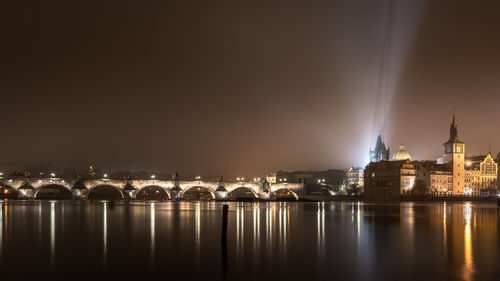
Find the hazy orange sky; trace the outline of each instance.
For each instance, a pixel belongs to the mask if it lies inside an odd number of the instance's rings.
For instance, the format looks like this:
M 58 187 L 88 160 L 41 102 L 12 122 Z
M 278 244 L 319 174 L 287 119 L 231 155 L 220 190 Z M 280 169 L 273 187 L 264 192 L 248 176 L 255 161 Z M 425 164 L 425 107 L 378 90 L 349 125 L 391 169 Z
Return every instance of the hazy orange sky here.
M 150 1 L 146 2 L 110 1 L 10 1 L 0 10 L 1 50 L 0 79 L 2 136 L 0 140 L 0 162 L 50 162 L 60 166 L 86 167 L 91 164 L 108 169 L 145 169 L 230 175 L 239 174 L 257 174 L 280 170 L 344 168 L 364 162 L 377 133 L 381 132 L 394 152 L 402 141 L 415 159 L 434 159 L 442 153 L 442 142 L 447 140 L 453 107 L 456 107 L 460 139 L 467 143 L 469 153 L 487 152 L 489 144 L 495 153 L 500 150 L 498 127 L 500 97 L 500 2 L 484 1 L 479 5 L 472 1 L 398 1 L 393 14 L 387 85 L 377 106 L 377 85 L 388 16 L 388 1 Z

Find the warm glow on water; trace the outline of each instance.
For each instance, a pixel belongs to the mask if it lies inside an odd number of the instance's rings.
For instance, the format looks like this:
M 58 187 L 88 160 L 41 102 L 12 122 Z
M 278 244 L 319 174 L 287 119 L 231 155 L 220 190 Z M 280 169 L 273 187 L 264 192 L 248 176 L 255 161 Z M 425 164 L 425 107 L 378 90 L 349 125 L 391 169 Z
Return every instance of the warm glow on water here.
M 258 203 L 230 203 L 227 249 L 223 248 L 220 241 L 222 203 L 210 202 L 117 202 L 8 201 L 0 203 L 0 272 L 4 278 L 23 280 L 47 278 L 73 280 L 131 279 L 209 280 L 339 280 L 494 280 L 499 276 L 500 251 L 498 221 L 498 208 L 493 204 L 448 203 L 444 204 L 403 203 L 399 204 L 262 202 Z

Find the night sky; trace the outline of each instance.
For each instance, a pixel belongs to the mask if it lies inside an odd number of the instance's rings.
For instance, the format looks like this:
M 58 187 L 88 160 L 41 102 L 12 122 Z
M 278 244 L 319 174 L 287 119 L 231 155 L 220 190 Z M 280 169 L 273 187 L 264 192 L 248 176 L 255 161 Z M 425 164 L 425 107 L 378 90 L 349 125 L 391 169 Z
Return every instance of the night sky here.
M 490 144 L 494 153 L 500 150 L 498 123 L 500 117 L 500 1 L 396 1 L 393 11 L 390 44 L 384 49 L 389 14 L 388 1 L 288 1 L 9 1 L 0 7 L 1 60 L 0 67 L 1 119 L 0 162 L 34 163 L 48 162 L 61 166 L 86 167 L 91 164 L 104 169 L 145 169 L 170 172 L 233 175 L 261 174 L 279 170 L 344 168 L 366 162 L 370 145 L 380 131 L 394 152 L 402 141 L 415 159 L 436 159 L 442 152 L 442 143 L 447 140 L 452 113 L 455 106 L 461 140 L 467 143 L 469 154 L 486 153 Z M 377 94 L 381 61 L 384 51 L 390 49 L 383 91 Z

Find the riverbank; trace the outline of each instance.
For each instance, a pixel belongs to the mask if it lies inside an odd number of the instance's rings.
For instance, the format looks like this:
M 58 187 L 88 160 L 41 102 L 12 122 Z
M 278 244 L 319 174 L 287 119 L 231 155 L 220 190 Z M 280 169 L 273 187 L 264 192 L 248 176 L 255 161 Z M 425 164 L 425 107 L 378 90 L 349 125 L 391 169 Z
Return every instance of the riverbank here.
M 393 202 L 483 202 L 496 203 L 498 198 L 499 197 L 484 197 L 462 196 L 419 196 L 407 195 L 396 197 L 383 197 L 375 198 L 373 197 L 367 198 L 362 195 L 351 196 L 345 195 L 302 195 L 300 201 L 311 202 L 334 202 L 338 201 L 353 202 L 380 202 L 384 201 Z

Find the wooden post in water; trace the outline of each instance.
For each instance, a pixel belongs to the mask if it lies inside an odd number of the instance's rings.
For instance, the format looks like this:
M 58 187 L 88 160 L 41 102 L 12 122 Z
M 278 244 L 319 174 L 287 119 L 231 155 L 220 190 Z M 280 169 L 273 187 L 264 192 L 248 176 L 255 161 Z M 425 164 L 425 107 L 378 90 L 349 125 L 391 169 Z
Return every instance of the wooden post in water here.
M 222 243 L 225 243 L 227 240 L 227 233 L 228 215 L 228 207 L 230 207 L 226 204 L 223 205 L 222 221 L 221 240 Z

